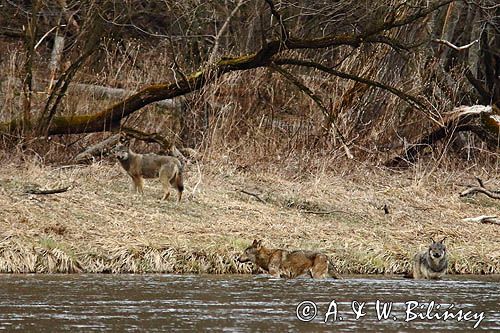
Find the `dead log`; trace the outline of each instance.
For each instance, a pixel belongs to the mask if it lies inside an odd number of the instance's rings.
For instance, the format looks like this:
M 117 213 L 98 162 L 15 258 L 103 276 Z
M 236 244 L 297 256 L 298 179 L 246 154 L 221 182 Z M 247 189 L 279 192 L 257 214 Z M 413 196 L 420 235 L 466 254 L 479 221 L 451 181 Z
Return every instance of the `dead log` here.
M 38 188 L 27 188 L 24 193 L 31 194 L 44 195 L 62 193 L 68 191 L 71 187 L 72 186 L 67 186 L 65 187 L 53 189 L 47 189 L 43 190 Z
M 132 138 L 149 143 L 156 143 L 160 145 L 165 154 L 177 157 L 184 165 L 191 161 L 199 161 L 199 153 L 195 150 L 191 148 L 176 148 L 176 146 L 171 144 L 169 140 L 157 133 L 145 133 L 135 129 L 123 127 L 121 133 L 113 135 L 102 141 L 89 147 L 85 150 L 74 157 L 73 161 L 78 164 L 84 164 L 89 163 L 99 158 L 104 157 L 109 155 L 112 148 L 124 138 L 128 139 Z
M 116 88 L 82 83 L 74 83 L 69 87 L 68 92 L 86 93 L 91 95 L 95 98 L 102 99 L 106 98 L 119 100 L 127 97 L 136 93 L 136 92 L 120 88 Z M 163 108 L 174 110 L 180 110 L 182 106 L 182 102 L 177 99 L 173 100 L 168 98 L 167 100 L 163 100 L 153 103 L 153 104 Z
M 451 135 L 464 131 L 470 131 L 476 134 L 479 138 L 487 143 L 491 147 L 499 148 L 499 142 L 495 135 L 497 134 L 500 127 L 500 117 L 492 113 L 492 106 L 473 105 L 475 106 L 461 106 L 454 109 L 448 116 L 446 121 L 438 128 L 416 140 L 416 142 L 394 157 L 384 163 L 387 167 L 400 167 L 407 166 L 417 160 L 420 153 L 427 147 L 432 146 Z
M 128 139 L 133 138 L 149 143 L 158 143 L 162 148 L 167 150 L 167 154 L 170 154 L 170 145 L 169 141 L 157 133 L 146 133 L 130 128 L 123 127 L 121 133 L 113 135 L 102 141 L 89 147 L 84 151 L 75 156 L 72 160 L 76 163 L 89 163 L 99 158 L 108 156 L 111 150 L 125 135 Z
M 476 193 L 482 193 L 494 199 L 500 199 L 500 193 L 497 193 L 500 191 L 490 191 L 482 187 L 472 187 L 460 193 L 461 198 L 462 197 L 470 195 Z
M 476 177 L 477 182 L 478 180 L 479 186 L 475 186 L 471 187 L 464 191 L 460 193 L 460 197 L 462 197 L 470 195 L 477 193 L 482 193 L 494 199 L 500 199 L 500 190 L 492 190 L 494 191 L 489 190 L 484 187 L 484 183 L 480 178 Z
M 55 74 L 59 69 L 65 43 L 65 39 L 64 36 L 61 36 L 56 34 L 49 64 L 49 68 L 51 72 L 51 83 L 53 79 L 55 75 Z
M 466 218 L 461 221 L 467 222 L 471 222 L 489 224 L 493 224 L 500 225 L 500 219 L 495 216 L 479 216 L 477 217 Z
M 92 161 L 98 157 L 106 156 L 109 154 L 110 148 L 118 143 L 121 137 L 121 134 L 115 134 L 100 142 L 96 144 L 91 146 L 84 151 L 80 153 L 73 158 L 74 162 L 80 164 L 84 163 L 88 163 Z

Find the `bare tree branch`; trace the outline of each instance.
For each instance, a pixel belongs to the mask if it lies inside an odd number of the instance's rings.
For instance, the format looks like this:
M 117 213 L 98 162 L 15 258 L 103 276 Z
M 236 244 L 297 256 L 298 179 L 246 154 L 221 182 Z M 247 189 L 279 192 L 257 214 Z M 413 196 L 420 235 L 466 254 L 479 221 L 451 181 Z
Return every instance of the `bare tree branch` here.
M 358 82 L 363 83 L 383 89 L 389 91 L 407 102 L 412 106 L 423 112 L 427 112 L 425 107 L 422 102 L 415 97 L 405 93 L 395 88 L 377 81 L 372 80 L 360 77 L 355 75 L 342 72 L 325 66 L 315 62 L 305 60 L 286 58 L 281 58 L 274 61 L 277 65 L 294 65 L 307 67 L 314 68 L 327 73 L 343 78 L 353 80 Z M 433 120 L 433 115 L 429 115 Z
M 477 193 L 482 193 L 494 199 L 500 199 L 500 192 L 499 190 L 495 190 L 491 191 L 485 188 L 483 182 L 479 177 L 475 177 L 479 184 L 479 186 L 477 187 L 471 187 L 468 189 L 460 193 L 460 197 L 462 197 Z
M 217 55 L 220 43 L 220 40 L 223 35 L 227 30 L 228 29 L 230 20 L 232 19 L 240 8 L 245 2 L 244 0 L 239 0 L 235 8 L 234 8 L 226 19 L 223 25 L 217 34 L 215 38 L 214 45 L 212 50 L 208 59 L 208 63 L 211 64 L 215 59 Z
M 434 39 L 431 41 L 438 43 L 443 44 L 455 50 L 460 51 L 465 50 L 471 47 L 475 44 L 479 42 L 479 39 L 477 39 L 468 44 L 461 46 L 457 46 L 446 40 L 440 39 Z
M 289 34 L 284 24 L 282 17 L 278 11 L 276 9 L 272 0 L 265 0 L 269 7 L 271 12 L 272 16 L 276 18 L 280 27 L 281 34 L 281 38 L 284 42 L 285 41 L 289 39 Z
M 267 43 L 257 52 L 234 58 L 225 58 L 198 71 L 186 76 L 186 80 L 182 82 L 153 84 L 98 113 L 87 115 L 79 115 L 54 117 L 47 127 L 46 134 L 59 134 L 97 132 L 118 129 L 123 118 L 149 104 L 154 102 L 179 96 L 199 89 L 224 74 L 233 71 L 244 70 L 267 66 L 271 64 L 275 56 L 286 50 L 333 48 L 342 45 L 358 46 L 368 38 L 372 37 L 394 28 L 411 23 L 427 15 L 437 9 L 451 2 L 452 0 L 431 1 L 428 6 L 417 9 L 409 9 L 410 14 L 402 15 L 393 11 L 382 19 L 377 19 L 363 31 L 343 32 L 315 38 L 294 38 L 290 36 L 285 40 L 274 40 Z M 22 123 L 18 119 L 14 119 L 9 122 L 0 124 L 0 132 L 11 132 L 19 128 Z M 424 109 L 419 101 L 400 93 L 411 104 L 420 109 Z M 338 75 L 354 79 L 351 75 L 339 72 Z M 365 79 L 365 83 L 377 84 Z M 397 90 L 386 88 L 396 94 Z
M 328 111 L 324 105 L 320 97 L 316 94 L 310 89 L 306 86 L 298 79 L 294 77 L 291 73 L 280 67 L 275 65 L 270 65 L 270 69 L 271 68 L 276 71 L 282 75 L 296 86 L 303 92 L 311 98 L 318 106 L 322 112 L 329 123 L 330 123 L 339 139 L 343 147 L 348 158 L 352 159 L 353 156 L 349 149 L 343 136 L 335 123 L 335 119 L 333 119 L 331 114 Z
M 486 216 L 485 215 L 481 216 L 468 218 L 465 218 L 461 221 L 468 222 L 482 223 L 489 224 L 493 224 L 500 225 L 500 219 L 495 216 Z

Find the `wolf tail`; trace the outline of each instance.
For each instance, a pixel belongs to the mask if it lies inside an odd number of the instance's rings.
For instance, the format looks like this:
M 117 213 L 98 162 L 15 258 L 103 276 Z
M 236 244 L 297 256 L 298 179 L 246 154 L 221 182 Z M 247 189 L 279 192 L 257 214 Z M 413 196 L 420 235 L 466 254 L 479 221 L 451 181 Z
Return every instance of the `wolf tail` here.
M 174 168 L 173 172 L 170 179 L 169 180 L 170 184 L 176 188 L 179 192 L 182 192 L 184 189 L 182 172 L 182 168 L 178 165 L 177 164 Z

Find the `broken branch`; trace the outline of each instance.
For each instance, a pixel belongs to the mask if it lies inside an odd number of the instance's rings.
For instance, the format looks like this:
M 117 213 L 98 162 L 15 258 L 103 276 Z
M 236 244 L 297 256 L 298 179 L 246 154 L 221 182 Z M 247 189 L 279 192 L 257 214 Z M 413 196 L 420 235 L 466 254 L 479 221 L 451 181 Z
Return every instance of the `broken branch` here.
M 51 189 L 43 190 L 35 188 L 30 188 L 25 190 L 25 193 L 30 194 L 45 195 L 49 194 L 53 194 L 62 193 L 68 191 L 71 187 L 72 186 L 68 186 L 64 187 L 55 189 Z
M 460 193 L 460 197 L 462 197 L 477 193 L 482 193 L 494 199 L 500 199 L 500 193 L 499 193 L 496 191 L 490 191 L 486 189 L 483 187 L 472 187 Z
M 446 40 L 440 39 L 435 39 L 431 41 L 438 43 L 443 44 L 453 49 L 458 51 L 465 50 L 469 48 L 474 45 L 474 44 L 479 42 L 479 40 L 477 39 L 468 44 L 461 46 L 457 46 Z
M 482 223 L 489 224 L 493 224 L 500 225 L 500 219 L 499 219 L 495 216 L 479 216 L 477 217 L 465 218 L 461 221 L 468 222 Z
M 243 189 L 238 190 L 242 193 L 252 196 L 259 200 L 260 202 L 265 203 L 267 202 L 261 198 L 260 197 L 258 194 L 244 190 L 245 189 Z

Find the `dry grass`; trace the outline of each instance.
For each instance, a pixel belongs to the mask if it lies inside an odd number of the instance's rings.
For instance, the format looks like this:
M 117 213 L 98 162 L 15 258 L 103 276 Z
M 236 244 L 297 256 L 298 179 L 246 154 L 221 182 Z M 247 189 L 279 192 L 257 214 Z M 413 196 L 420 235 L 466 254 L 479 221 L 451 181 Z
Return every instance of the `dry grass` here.
M 157 180 L 146 181 L 145 197 L 130 194 L 129 180 L 117 165 L 106 164 L 72 167 L 47 167 L 32 163 L 13 164 L 3 163 L 0 183 L 0 272 L 121 272 L 230 273 L 250 273 L 253 267 L 236 262 L 237 254 L 255 238 L 261 238 L 270 247 L 300 248 L 324 251 L 333 257 L 340 271 L 344 273 L 401 273 L 409 270 L 409 261 L 413 254 L 427 245 L 430 237 L 446 237 L 451 257 L 450 273 L 500 274 L 499 227 L 494 225 L 475 225 L 460 221 L 466 217 L 500 212 L 500 203 L 485 197 L 459 198 L 460 184 L 473 182 L 467 174 L 436 172 L 429 176 L 417 170 L 398 173 L 367 167 L 357 171 L 339 171 L 334 175 L 325 172 L 296 179 L 288 179 L 278 172 L 250 173 L 235 172 L 235 168 L 212 165 L 202 166 L 201 182 L 193 195 L 193 188 L 200 178 L 196 167 L 188 167 L 185 200 L 178 205 L 174 201 L 160 202 L 161 186 Z M 46 189 L 71 184 L 71 191 L 54 195 L 33 195 L 24 193 L 25 188 L 34 184 Z M 258 194 L 265 204 L 252 196 L 242 193 L 241 189 Z M 379 207 L 388 204 L 391 213 L 387 215 Z M 500 188 L 498 181 L 489 186 Z

